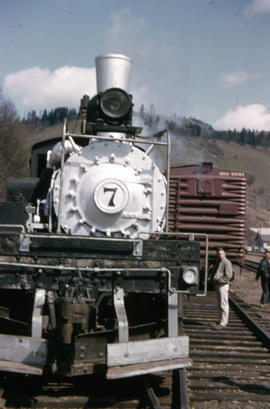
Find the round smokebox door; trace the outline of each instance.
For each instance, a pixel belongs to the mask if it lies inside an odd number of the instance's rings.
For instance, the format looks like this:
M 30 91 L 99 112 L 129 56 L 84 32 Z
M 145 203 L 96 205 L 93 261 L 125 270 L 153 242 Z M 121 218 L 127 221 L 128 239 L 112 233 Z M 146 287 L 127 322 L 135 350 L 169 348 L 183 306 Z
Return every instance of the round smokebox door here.
M 102 212 L 112 214 L 121 212 L 127 204 L 129 195 L 128 194 L 128 189 L 124 183 L 116 179 L 105 179 L 100 182 L 96 187 L 94 193 L 94 200 L 96 205 Z

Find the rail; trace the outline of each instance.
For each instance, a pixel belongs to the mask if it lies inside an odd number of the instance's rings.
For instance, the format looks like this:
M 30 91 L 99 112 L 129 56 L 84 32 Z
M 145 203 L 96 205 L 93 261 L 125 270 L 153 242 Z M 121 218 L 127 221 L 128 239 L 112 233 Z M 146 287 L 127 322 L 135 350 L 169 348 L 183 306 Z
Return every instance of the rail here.
M 270 333 L 267 331 L 255 320 L 241 307 L 239 303 L 241 300 L 235 295 L 230 295 L 230 303 L 239 316 L 246 324 L 256 335 L 263 343 L 266 347 L 270 349 Z
M 244 263 L 244 267 L 248 270 L 256 272 L 258 268 L 259 264 L 258 262 L 252 260 L 248 260 L 246 259 Z

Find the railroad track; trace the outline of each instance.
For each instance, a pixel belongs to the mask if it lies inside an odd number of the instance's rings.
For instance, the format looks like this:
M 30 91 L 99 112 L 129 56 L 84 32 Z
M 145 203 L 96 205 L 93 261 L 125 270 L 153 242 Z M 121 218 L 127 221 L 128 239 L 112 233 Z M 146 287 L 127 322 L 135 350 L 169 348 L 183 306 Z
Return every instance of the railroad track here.
M 217 320 L 215 292 L 210 292 L 207 296 L 184 302 L 184 323 L 185 331 L 190 337 L 190 353 L 194 365 L 188 369 L 187 373 L 190 408 L 195 409 L 209 408 L 240 409 L 270 408 L 270 389 L 269 385 L 270 373 L 270 353 L 268 348 L 270 344 L 267 328 L 255 309 L 250 308 L 247 315 L 246 310 L 246 305 L 238 299 L 232 295 L 230 301 L 231 307 L 229 324 L 227 328 L 219 331 L 212 329 L 210 325 Z
M 248 270 L 256 272 L 258 268 L 259 264 L 259 263 L 260 262 L 249 259 L 245 259 L 244 266 L 244 268 L 248 269 Z

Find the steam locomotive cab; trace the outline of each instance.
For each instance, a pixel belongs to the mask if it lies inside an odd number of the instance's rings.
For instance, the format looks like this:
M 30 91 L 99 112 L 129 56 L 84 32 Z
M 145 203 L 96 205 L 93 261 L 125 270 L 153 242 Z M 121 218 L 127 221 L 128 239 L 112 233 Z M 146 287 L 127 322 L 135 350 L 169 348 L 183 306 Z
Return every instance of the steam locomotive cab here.
M 200 271 L 200 243 L 194 239 L 194 234 L 172 233 L 168 232 L 168 181 L 149 154 L 156 147 L 165 149 L 167 156 L 167 179 L 170 173 L 170 142 L 168 132 L 164 131 L 164 137 L 157 136 L 147 137 L 140 136 L 141 129 L 132 126 L 132 97 L 128 92 L 131 62 L 130 58 L 116 54 L 109 54 L 96 59 L 98 94 L 91 99 L 85 95 L 81 101 L 82 123 L 81 133 L 71 133 L 64 127 L 62 139 L 52 149 L 48 149 L 43 177 L 15 184 L 27 203 L 18 208 L 15 202 L 4 203 L 0 228 L 0 291 L 1 297 L 0 370 L 39 374 L 46 372 L 56 372 L 68 376 L 93 373 L 101 367 L 110 379 L 190 366 L 188 337 L 179 333 L 179 294 L 206 294 Z M 10 218 L 8 223 L 4 223 L 5 213 Z M 33 163 L 39 166 L 33 156 Z

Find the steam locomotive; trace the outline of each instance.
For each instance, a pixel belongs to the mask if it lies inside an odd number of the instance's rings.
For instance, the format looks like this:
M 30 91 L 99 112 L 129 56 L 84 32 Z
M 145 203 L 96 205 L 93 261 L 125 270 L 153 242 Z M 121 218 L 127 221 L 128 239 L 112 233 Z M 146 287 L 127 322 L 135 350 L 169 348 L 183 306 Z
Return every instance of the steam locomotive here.
M 109 379 L 113 379 L 190 366 L 188 337 L 181 332 L 179 321 L 182 294 L 205 295 L 207 278 L 200 273 L 200 244 L 194 233 L 170 232 L 168 228 L 170 160 L 170 138 L 167 131 L 146 137 L 141 136 L 142 129 L 132 125 L 133 96 L 128 93 L 132 60 L 121 54 L 108 54 L 96 58 L 97 94 L 91 99 L 85 95 L 81 101 L 81 133 L 69 132 L 65 123 L 61 140 L 52 145 L 51 141 L 44 142 L 41 149 L 33 146 L 31 163 L 32 175 L 28 178 L 11 180 L 7 185 L 7 201 L 0 204 L 0 371 L 40 375 L 57 373 L 66 376 L 72 376 L 102 372 Z M 158 148 L 166 150 L 167 170 L 163 173 L 151 157 L 151 152 Z M 207 235 L 199 233 L 204 237 L 207 249 Z M 207 272 L 207 257 L 204 270 Z M 47 153 L 44 161 L 44 149 Z

